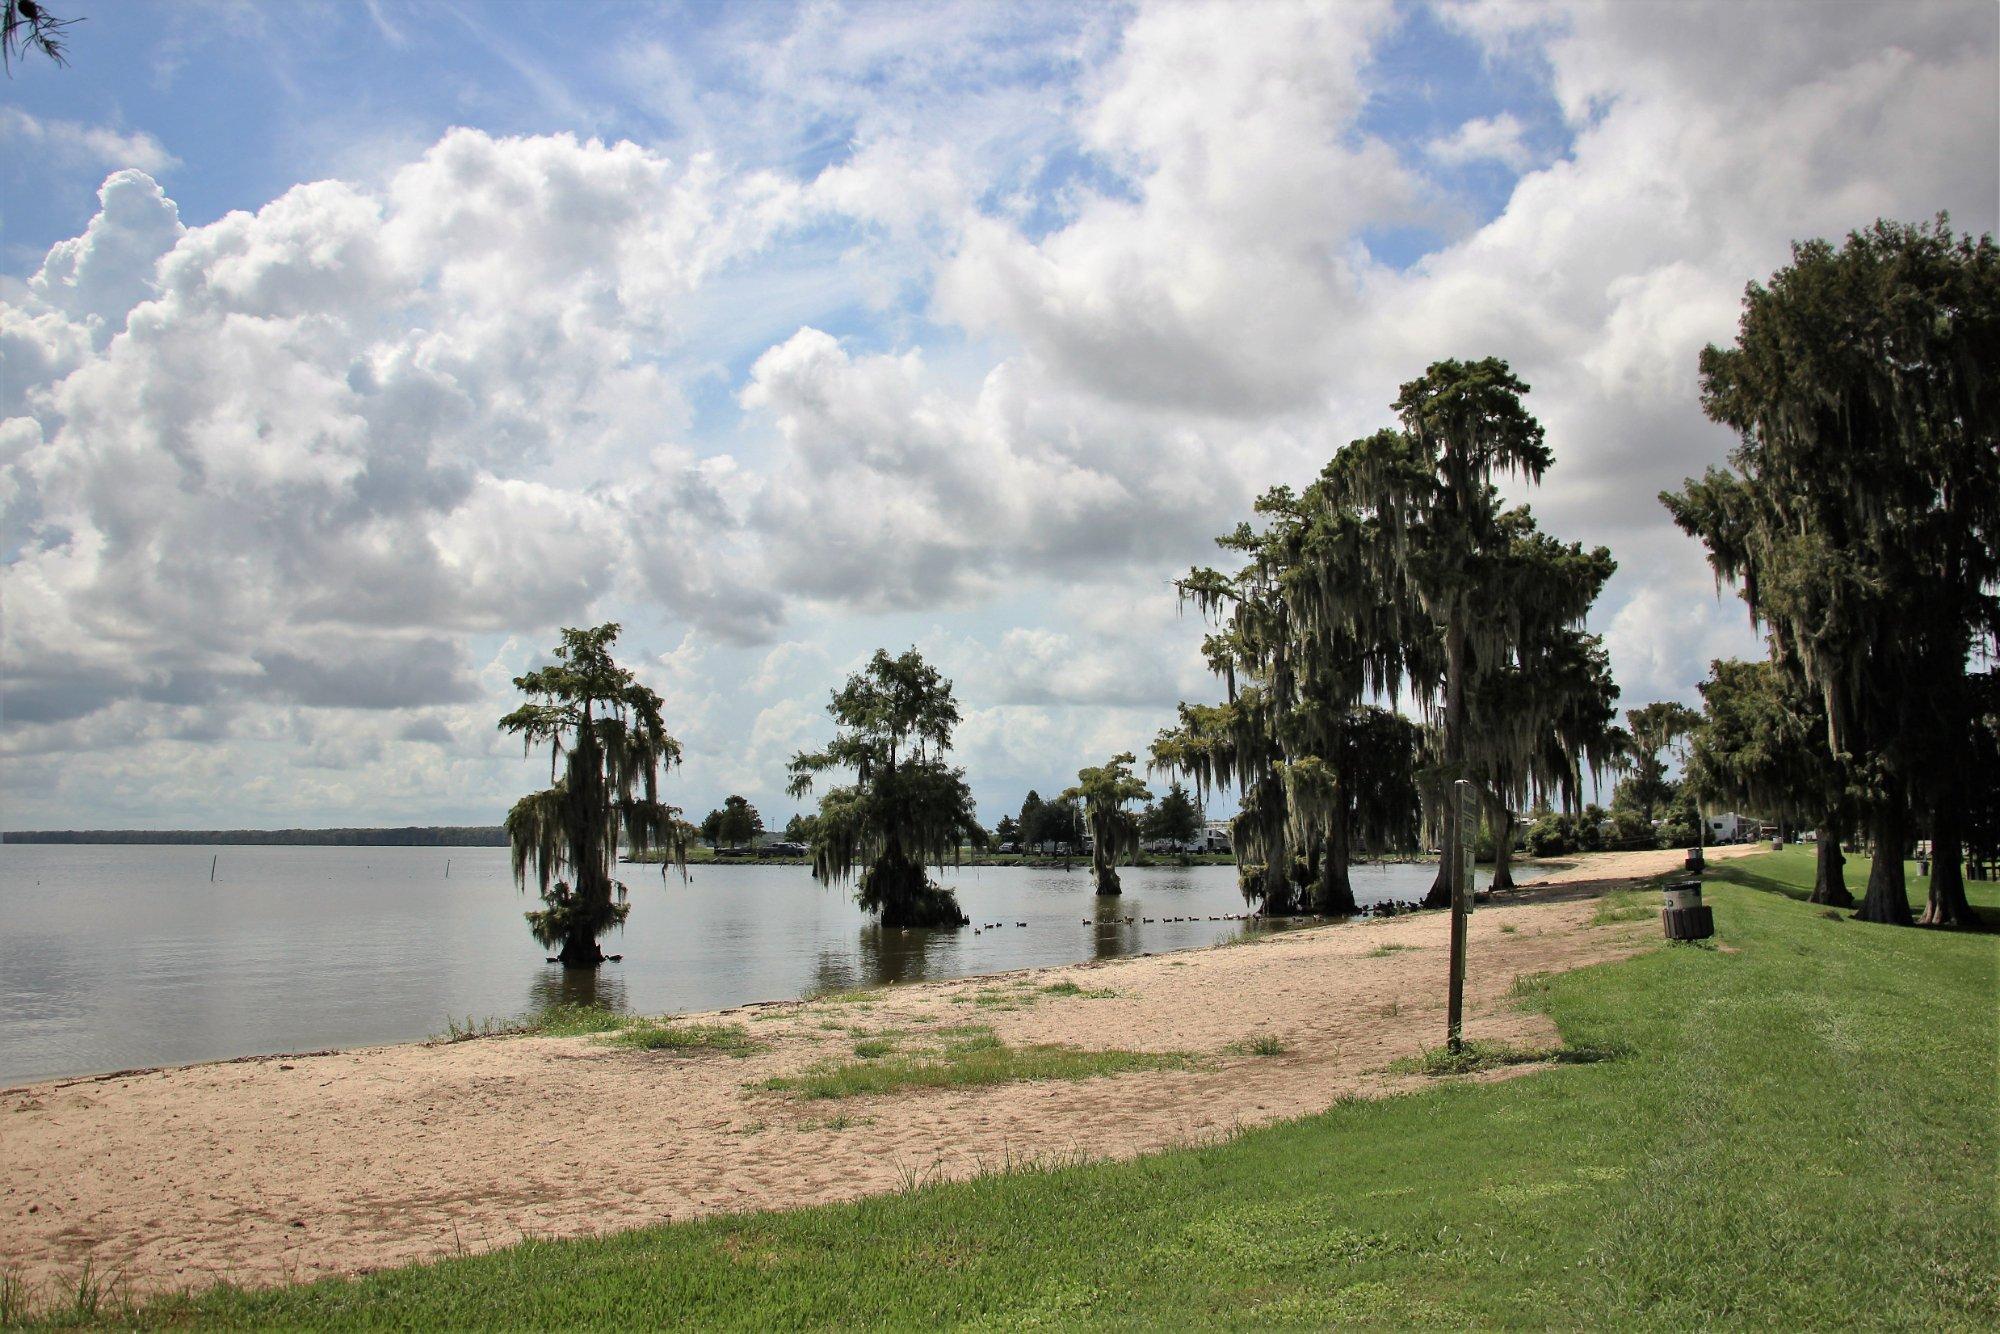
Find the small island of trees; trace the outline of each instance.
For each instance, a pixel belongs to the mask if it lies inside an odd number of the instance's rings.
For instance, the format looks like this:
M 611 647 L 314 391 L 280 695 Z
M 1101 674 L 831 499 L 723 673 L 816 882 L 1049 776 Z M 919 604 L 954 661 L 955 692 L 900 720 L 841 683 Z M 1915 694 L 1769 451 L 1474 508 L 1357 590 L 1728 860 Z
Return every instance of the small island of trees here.
M 834 692 L 827 710 L 838 726 L 835 738 L 823 751 L 798 753 L 791 762 L 790 795 L 800 797 L 811 791 L 815 776 L 833 769 L 852 771 L 853 781 L 825 792 L 813 822 L 811 847 L 815 877 L 828 884 L 858 878 L 858 901 L 889 927 L 961 926 L 969 923 L 951 891 L 931 881 L 926 867 L 956 858 L 961 847 L 987 845 L 962 771 L 946 761 L 959 715 L 950 684 L 913 649 L 895 658 L 878 649 L 867 668 Z

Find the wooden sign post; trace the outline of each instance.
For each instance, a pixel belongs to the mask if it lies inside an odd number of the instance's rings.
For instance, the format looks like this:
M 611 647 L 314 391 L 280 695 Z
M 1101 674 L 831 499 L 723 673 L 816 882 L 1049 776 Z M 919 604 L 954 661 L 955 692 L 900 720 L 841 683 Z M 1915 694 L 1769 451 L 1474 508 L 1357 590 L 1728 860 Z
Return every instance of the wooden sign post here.
M 1447 1047 L 1453 1054 L 1463 1050 L 1462 1017 L 1468 931 L 1473 892 L 1473 870 L 1479 820 L 1477 797 L 1473 783 L 1466 779 L 1454 782 L 1448 817 L 1454 822 L 1454 865 L 1447 868 L 1451 876 L 1451 908 Z

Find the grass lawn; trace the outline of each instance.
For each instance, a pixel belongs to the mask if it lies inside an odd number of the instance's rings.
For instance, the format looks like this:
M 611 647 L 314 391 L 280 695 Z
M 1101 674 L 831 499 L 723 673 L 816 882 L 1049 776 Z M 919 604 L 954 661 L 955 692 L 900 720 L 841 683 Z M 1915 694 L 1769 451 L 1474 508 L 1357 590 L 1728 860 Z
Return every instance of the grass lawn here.
M 1810 849 L 1716 864 L 1709 878 L 1722 948 L 1664 947 L 1632 960 L 1536 981 L 1522 998 L 1552 1015 L 1569 1047 L 1616 1054 L 1492 1084 L 1449 1079 L 1410 1097 L 1348 1105 L 1221 1144 L 1116 1164 L 1025 1170 L 845 1206 L 677 1225 L 580 1242 L 538 1243 L 365 1278 L 257 1293 L 224 1291 L 107 1316 L 142 1323 L 386 1327 L 694 1324 L 701 1327 L 1322 1325 L 1985 1326 L 2000 1324 L 2000 1269 L 1996 1269 L 1996 1012 L 2000 937 L 1868 926 L 1799 902 L 1812 873 Z M 1994 886 L 1971 889 L 1993 922 Z

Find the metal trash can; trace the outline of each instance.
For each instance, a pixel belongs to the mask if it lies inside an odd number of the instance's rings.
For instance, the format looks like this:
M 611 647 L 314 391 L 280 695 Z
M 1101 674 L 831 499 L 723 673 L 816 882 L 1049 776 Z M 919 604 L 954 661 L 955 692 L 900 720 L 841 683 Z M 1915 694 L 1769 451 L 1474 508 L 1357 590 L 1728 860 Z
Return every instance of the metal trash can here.
M 1702 902 L 1702 889 L 1699 881 L 1686 880 L 1672 883 L 1666 886 L 1663 913 L 1663 925 L 1666 938 L 1679 941 L 1706 939 L 1714 935 L 1713 911 Z
M 1689 874 L 1698 875 L 1705 870 L 1705 855 L 1702 847 L 1698 846 L 1687 849 L 1684 867 Z

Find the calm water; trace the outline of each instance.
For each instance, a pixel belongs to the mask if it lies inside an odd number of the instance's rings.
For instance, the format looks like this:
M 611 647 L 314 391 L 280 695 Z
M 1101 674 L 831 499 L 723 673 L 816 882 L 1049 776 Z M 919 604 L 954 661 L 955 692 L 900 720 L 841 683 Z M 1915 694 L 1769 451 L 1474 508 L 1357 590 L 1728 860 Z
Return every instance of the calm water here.
M 628 927 L 605 944 L 625 957 L 591 977 L 548 965 L 521 918 L 530 901 L 511 885 L 505 849 L 1 845 L 0 859 L 0 1086 L 46 1077 L 255 1054 L 422 1039 L 457 1019 L 514 1016 L 556 999 L 595 1000 L 648 1013 L 708 1010 L 831 988 L 938 978 L 1205 946 L 1257 927 L 1205 918 L 1245 911 L 1231 867 L 1127 868 L 1121 898 L 1097 900 L 1085 870 L 968 869 L 944 875 L 974 922 L 1004 921 L 994 932 L 885 931 L 869 924 L 846 891 L 819 887 L 802 867 L 700 866 L 690 885 L 647 866 L 622 868 L 634 902 Z M 1357 868 L 1354 887 L 1362 904 L 1420 897 L 1433 872 L 1426 865 Z M 1202 920 L 1123 925 L 1124 916 Z

